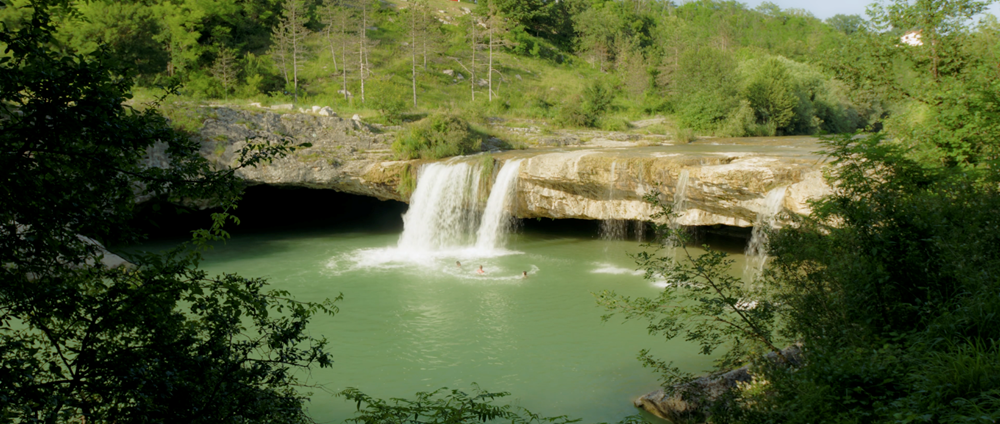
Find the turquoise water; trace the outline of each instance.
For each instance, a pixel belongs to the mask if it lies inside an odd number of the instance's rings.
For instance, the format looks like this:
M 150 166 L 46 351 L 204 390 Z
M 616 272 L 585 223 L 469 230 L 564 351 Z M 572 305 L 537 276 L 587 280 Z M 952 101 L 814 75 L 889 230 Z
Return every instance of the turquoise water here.
M 475 383 L 489 391 L 510 391 L 512 402 L 544 415 L 568 415 L 589 422 L 613 422 L 636 412 L 630 400 L 657 387 L 657 378 L 634 357 L 643 347 L 689 371 L 699 372 L 710 366 L 710 358 L 695 354 L 695 346 L 648 335 L 643 323 L 601 322 L 602 309 L 597 306 L 592 293 L 606 289 L 633 296 L 654 296 L 663 284 L 644 280 L 625 253 L 640 250 L 636 241 L 604 241 L 596 238 L 597 225 L 555 231 L 536 224 L 512 237 L 504 253 L 478 257 L 472 250 L 414 256 L 394 249 L 399 238 L 399 226 L 377 227 L 361 225 L 303 225 L 241 234 L 207 254 L 203 267 L 211 273 L 231 272 L 268 278 L 274 287 L 290 290 L 297 299 L 316 301 L 344 294 L 337 317 L 317 317 L 308 328 L 311 335 L 328 337 L 334 361 L 333 368 L 311 370 L 308 382 L 321 385 L 306 407 L 317 422 L 341 422 L 353 414 L 355 406 L 329 394 L 354 386 L 376 397 L 409 397 L 415 392 L 444 387 L 468 389 Z M 146 248 L 163 247 L 163 242 L 147 244 Z M 482 264 L 485 276 L 472 272 Z M 522 271 L 529 271 L 528 279 L 520 278 Z M 742 261 L 733 268 L 742 270 Z

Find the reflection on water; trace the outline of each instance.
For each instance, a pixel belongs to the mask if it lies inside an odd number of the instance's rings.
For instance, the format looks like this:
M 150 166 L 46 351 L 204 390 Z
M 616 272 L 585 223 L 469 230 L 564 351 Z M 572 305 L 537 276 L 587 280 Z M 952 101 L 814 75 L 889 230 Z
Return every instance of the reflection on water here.
M 238 272 L 247 276 L 266 276 L 274 287 L 288 290 L 301 300 L 319 300 L 344 293 L 337 317 L 316 317 L 308 328 L 311 335 L 328 337 L 335 362 L 332 368 L 309 370 L 308 380 L 326 388 L 316 391 L 307 407 L 317 422 L 341 422 L 354 414 L 354 405 L 327 394 L 355 386 L 377 397 L 410 397 L 415 393 L 445 386 L 468 390 L 474 381 L 486 390 L 511 392 L 517 403 L 545 416 L 566 414 L 592 422 L 613 422 L 635 412 L 630 399 L 656 388 L 656 377 L 634 358 L 643 347 L 689 371 L 700 372 L 709 366 L 712 359 L 697 355 L 697 346 L 648 336 L 644 323 L 601 322 L 602 310 L 596 306 L 592 293 L 607 289 L 629 296 L 655 296 L 663 285 L 645 280 L 625 253 L 639 251 L 637 242 L 597 240 L 596 224 L 581 227 L 583 232 L 569 228 L 549 233 L 535 224 L 513 238 L 504 250 L 459 249 L 440 252 L 404 252 L 395 247 L 400 234 L 322 229 L 242 234 L 209 252 L 203 265 L 209 273 Z M 485 276 L 473 272 L 482 264 Z

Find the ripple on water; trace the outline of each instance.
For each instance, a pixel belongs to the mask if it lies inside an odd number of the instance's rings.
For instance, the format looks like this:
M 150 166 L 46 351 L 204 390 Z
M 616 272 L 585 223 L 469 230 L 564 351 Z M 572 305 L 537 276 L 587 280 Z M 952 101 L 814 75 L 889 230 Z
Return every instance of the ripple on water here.
M 448 250 L 422 252 L 391 247 L 385 248 L 364 248 L 334 256 L 327 261 L 325 272 L 334 276 L 352 272 L 409 271 L 425 273 L 430 269 L 461 280 L 501 282 L 514 282 L 523 280 L 522 271 L 527 271 L 529 276 L 536 274 L 540 268 L 530 264 L 528 269 L 511 269 L 489 260 L 512 255 L 522 255 L 523 252 L 504 249 L 460 248 Z M 476 272 L 478 265 L 482 265 L 484 273 L 480 274 Z

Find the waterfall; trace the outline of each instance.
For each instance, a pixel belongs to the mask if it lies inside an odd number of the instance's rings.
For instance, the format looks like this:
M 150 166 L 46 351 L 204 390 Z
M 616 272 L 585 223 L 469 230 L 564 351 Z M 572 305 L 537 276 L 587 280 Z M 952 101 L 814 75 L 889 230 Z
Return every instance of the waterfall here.
M 689 180 L 689 174 L 688 170 L 682 170 L 678 177 L 673 197 L 672 210 L 672 214 L 669 219 L 669 228 L 672 230 L 677 230 L 681 227 L 678 221 L 679 217 L 684 213 L 686 206 L 686 192 Z M 668 254 L 672 260 L 676 261 L 676 257 L 678 246 L 677 245 L 678 241 L 676 235 L 671 234 L 668 244 Z
M 614 218 L 614 203 L 617 178 L 616 167 L 616 162 L 612 162 L 610 173 L 609 193 L 607 201 L 608 209 L 610 208 L 609 217 L 601 222 L 600 233 L 602 239 L 611 240 L 621 240 L 626 238 L 627 234 L 627 221 Z
M 502 247 L 510 227 L 511 216 L 508 209 L 512 206 L 521 159 L 505 162 L 498 174 L 487 199 L 485 210 L 481 210 L 479 201 L 480 167 L 466 163 L 453 161 L 429 164 L 421 168 L 408 211 L 403 215 L 404 229 L 398 243 L 399 250 L 418 255 L 473 247 L 477 250 L 490 251 Z
M 786 187 L 779 187 L 768 192 L 765 197 L 763 210 L 758 213 L 752 229 L 751 238 L 745 250 L 746 264 L 744 271 L 744 279 L 749 282 L 756 280 L 762 272 L 767 259 L 768 238 L 767 231 L 777 226 L 777 217 L 782 209 L 786 191 Z
M 518 174 L 520 168 L 521 160 L 512 160 L 504 163 L 496 178 L 490 193 L 477 234 L 476 249 L 495 249 L 503 246 L 510 226 L 511 218 L 509 211 L 513 202 Z
M 408 251 L 432 251 L 464 246 L 470 242 L 469 238 L 478 224 L 478 215 L 475 208 L 478 197 L 479 173 L 477 169 L 465 163 L 433 163 L 422 167 L 418 176 L 418 183 L 412 195 L 409 208 L 403 216 L 404 229 L 398 244 L 400 249 Z

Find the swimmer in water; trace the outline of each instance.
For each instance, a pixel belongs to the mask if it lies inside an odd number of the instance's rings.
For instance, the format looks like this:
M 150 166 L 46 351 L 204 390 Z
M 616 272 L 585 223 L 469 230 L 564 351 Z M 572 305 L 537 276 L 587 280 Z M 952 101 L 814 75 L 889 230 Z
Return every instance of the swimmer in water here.
M 475 272 L 478 274 L 485 274 L 485 272 L 482 265 L 479 265 L 479 267 Z
M 522 279 L 524 279 L 528 278 L 528 273 L 527 271 L 523 271 L 522 274 Z
M 462 265 L 461 265 L 460 261 L 456 261 L 456 267 L 461 268 Z

